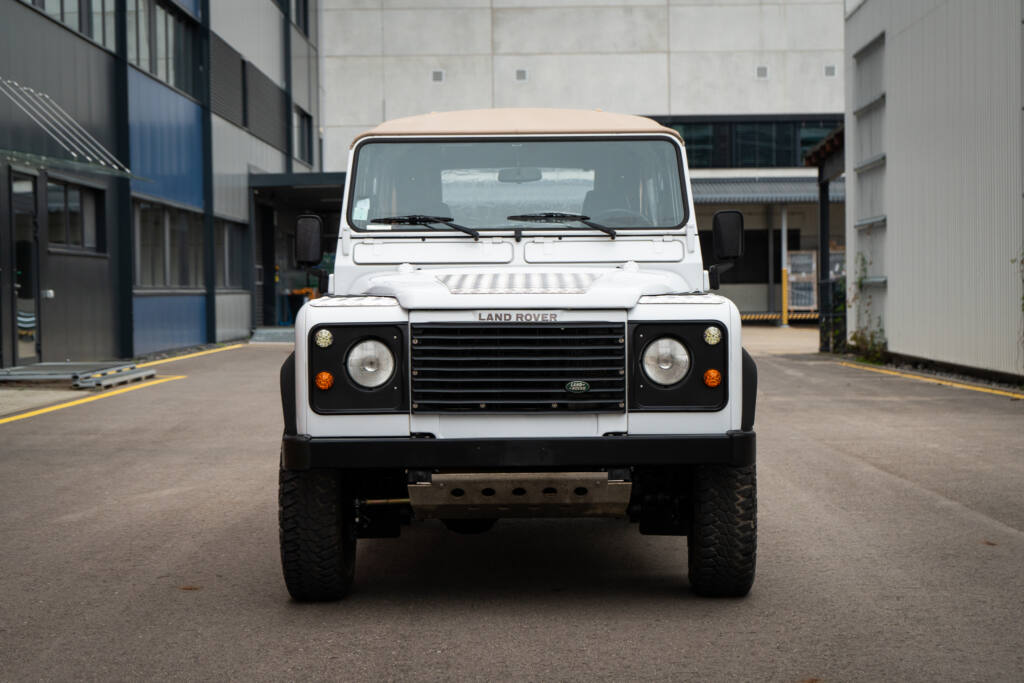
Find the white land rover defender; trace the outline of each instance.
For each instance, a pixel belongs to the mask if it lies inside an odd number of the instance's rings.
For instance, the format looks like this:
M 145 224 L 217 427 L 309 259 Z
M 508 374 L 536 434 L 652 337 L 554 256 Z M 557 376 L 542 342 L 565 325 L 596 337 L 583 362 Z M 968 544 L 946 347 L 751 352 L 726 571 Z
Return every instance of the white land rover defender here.
M 297 600 L 334 600 L 351 590 L 357 538 L 396 537 L 411 520 L 439 519 L 453 532 L 483 533 L 502 517 L 594 516 L 628 518 L 645 534 L 688 536 L 690 585 L 701 596 L 743 596 L 753 584 L 756 551 L 755 412 L 756 367 L 741 345 L 741 323 L 736 305 L 715 293 L 720 272 L 742 253 L 742 214 L 716 213 L 712 232 L 716 263 L 704 269 L 683 142 L 677 133 L 647 118 L 590 111 L 501 109 L 423 115 L 387 122 L 356 138 L 351 149 L 333 273 L 328 277 L 327 296 L 306 303 L 296 318 L 294 352 L 281 369 L 284 426 L 279 489 L 281 554 L 287 591 Z M 323 258 L 321 221 L 316 216 L 299 219 L 295 244 L 300 263 L 317 264 Z

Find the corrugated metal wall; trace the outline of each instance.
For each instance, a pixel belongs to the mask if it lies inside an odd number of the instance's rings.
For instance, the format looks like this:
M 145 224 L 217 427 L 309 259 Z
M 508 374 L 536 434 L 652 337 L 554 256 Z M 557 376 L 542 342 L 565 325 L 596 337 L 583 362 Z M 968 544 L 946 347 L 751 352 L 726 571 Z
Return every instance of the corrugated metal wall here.
M 244 130 L 214 115 L 212 121 L 214 188 L 214 212 L 217 216 L 247 222 L 249 218 L 249 189 L 248 176 L 250 172 L 280 173 L 285 171 L 285 155 L 267 144 L 250 135 Z
M 1022 291 L 1021 275 L 1013 261 L 1024 249 L 1022 102 L 1022 3 L 1018 0 L 959 1 L 951 0 L 868 0 L 846 19 L 848 175 L 848 242 L 875 259 L 872 274 L 887 277 L 883 328 L 892 352 L 996 371 L 1024 374 Z M 881 188 L 871 187 L 855 169 L 869 144 L 857 136 L 869 135 L 864 118 L 853 113 L 861 105 L 856 86 L 871 75 L 856 73 L 861 66 L 854 56 L 881 32 L 885 32 L 884 77 L 884 182 Z M 856 235 L 855 222 L 874 209 L 870 195 L 880 192 L 887 221 L 880 241 Z M 858 321 L 854 309 L 848 322 L 855 327 Z M 849 267 L 854 270 L 856 256 L 851 251 Z
M 134 353 L 138 356 L 162 350 L 202 344 L 206 343 L 206 298 L 201 293 L 174 295 L 138 295 L 133 298 L 134 334 Z
M 216 318 L 217 322 L 216 341 L 218 342 L 248 338 L 252 332 L 251 319 L 252 301 L 250 292 L 233 292 L 229 293 L 217 293 L 216 298 Z
M 275 0 L 210 0 L 210 27 L 246 59 L 253 63 L 277 85 L 283 88 L 285 84 L 285 73 L 283 15 Z
M 134 174 L 148 180 L 132 180 L 132 192 L 201 208 L 203 203 L 202 110 L 198 104 L 134 68 L 129 66 L 129 114 L 130 124 L 131 168 Z

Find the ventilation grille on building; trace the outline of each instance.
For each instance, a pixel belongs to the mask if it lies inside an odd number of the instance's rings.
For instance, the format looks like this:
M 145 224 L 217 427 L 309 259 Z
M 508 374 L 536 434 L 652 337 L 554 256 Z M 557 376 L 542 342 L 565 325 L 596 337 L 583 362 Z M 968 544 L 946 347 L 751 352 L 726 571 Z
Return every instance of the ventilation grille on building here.
M 445 70 L 433 70 L 431 73 L 431 80 L 436 83 L 440 83 L 445 81 Z
M 755 77 L 758 79 L 768 79 L 768 67 L 764 65 L 757 65 L 755 71 Z
M 836 65 L 825 65 L 824 69 L 824 73 L 825 77 L 832 78 L 836 76 Z
M 528 81 L 528 73 L 526 69 L 517 69 L 515 72 L 515 81 Z

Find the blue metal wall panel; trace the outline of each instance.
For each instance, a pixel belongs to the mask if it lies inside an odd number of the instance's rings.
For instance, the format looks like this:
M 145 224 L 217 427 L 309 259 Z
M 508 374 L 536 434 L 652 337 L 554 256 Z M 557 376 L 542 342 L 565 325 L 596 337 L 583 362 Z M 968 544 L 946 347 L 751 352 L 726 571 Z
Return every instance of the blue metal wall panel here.
M 202 111 L 199 105 L 129 66 L 129 103 L 131 166 L 133 173 L 150 181 L 132 180 L 132 191 L 192 206 L 202 209 L 203 199 Z
M 161 350 L 202 344 L 206 343 L 206 301 L 204 296 L 200 294 L 183 295 L 135 296 L 133 300 L 134 328 L 134 351 L 137 356 Z

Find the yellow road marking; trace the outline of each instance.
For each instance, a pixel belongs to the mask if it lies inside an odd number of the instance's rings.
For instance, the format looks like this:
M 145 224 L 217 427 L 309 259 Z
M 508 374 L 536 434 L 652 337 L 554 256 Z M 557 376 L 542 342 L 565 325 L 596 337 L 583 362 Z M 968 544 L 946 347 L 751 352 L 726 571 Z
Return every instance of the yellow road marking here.
M 1024 393 L 1020 393 L 975 386 L 953 381 L 930 377 L 905 373 L 897 371 L 880 368 L 868 367 L 864 365 L 847 362 L 839 362 L 841 366 L 863 370 L 936 384 L 996 395 L 1020 399 L 1024 399 Z
M 139 364 L 135 367 L 141 368 L 154 366 L 178 361 L 220 352 L 230 350 L 241 348 L 246 344 L 235 344 L 227 346 L 173 357 Z
M 144 380 L 140 383 L 80 399 L 38 409 L 8 417 L 0 418 L 0 424 L 17 421 L 79 405 L 107 398 L 113 396 L 175 380 L 185 379 L 185 375 L 164 377 L 152 380 Z

